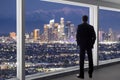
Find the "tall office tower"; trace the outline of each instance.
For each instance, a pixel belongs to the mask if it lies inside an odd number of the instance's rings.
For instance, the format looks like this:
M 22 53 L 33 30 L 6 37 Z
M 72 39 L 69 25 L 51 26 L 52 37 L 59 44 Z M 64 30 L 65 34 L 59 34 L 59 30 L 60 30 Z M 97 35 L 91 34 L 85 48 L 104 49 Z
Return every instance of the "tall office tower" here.
M 109 28 L 108 39 L 110 41 L 114 41 L 114 35 L 112 29 L 113 28 Z
M 61 36 L 62 41 L 66 41 L 66 38 L 65 33 L 62 33 L 62 38 Z
M 118 40 L 117 35 L 117 34 L 118 33 L 114 32 L 113 31 L 114 41 L 117 41 Z
M 10 32 L 10 34 L 9 34 L 11 38 L 16 39 L 16 33 L 14 32 Z
M 120 41 L 120 37 L 119 36 L 118 41 Z
M 54 40 L 53 37 L 53 31 L 52 27 L 48 26 L 48 41 L 53 41 Z
M 30 38 L 33 39 L 33 30 L 30 34 Z
M 48 26 L 50 25 L 45 24 L 44 27 L 44 41 L 48 41 Z
M 99 33 L 99 42 L 105 41 L 104 40 L 104 31 L 100 30 Z
M 33 34 L 34 39 L 35 41 L 39 39 L 39 34 L 40 30 L 38 29 L 34 29 Z
M 53 36 L 55 41 L 58 41 L 58 29 L 59 23 L 55 23 L 54 25 Z
M 68 36 L 68 26 L 65 26 L 64 33 L 65 31 L 66 36 Z
M 48 41 L 53 41 L 54 40 L 53 37 L 53 33 L 55 21 L 53 18 L 52 20 L 50 20 L 48 28 Z
M 60 32 L 63 33 L 64 33 L 64 18 L 61 18 L 60 21 Z
M 30 37 L 31 36 L 27 33 L 25 33 L 25 39 L 29 39 Z
M 62 35 L 61 31 L 61 27 L 62 26 L 58 25 L 58 39 L 61 40 Z
M 51 28 L 52 27 L 53 28 L 55 20 L 53 19 L 49 21 L 49 27 Z
M 103 35 L 103 41 L 108 41 L 108 33 L 104 32 Z
M 60 25 L 64 25 L 64 18 L 61 17 L 60 20 Z
M 117 41 L 120 41 L 120 34 L 118 35 L 117 36 Z
M 30 35 L 27 33 L 25 33 L 25 43 L 28 43 L 30 40 Z
M 67 21 L 66 23 L 65 30 L 65 34 L 68 41 L 69 36 L 70 32 L 69 34 L 70 30 L 71 21 Z
M 63 35 L 61 34 L 64 34 L 64 18 L 60 18 L 60 25 L 58 25 L 58 39 L 62 41 L 63 39 Z
M 75 26 L 74 24 L 70 24 L 70 29 L 69 36 L 70 42 L 75 42 L 76 35 L 76 31 Z
M 75 32 L 75 25 L 73 24 L 70 25 L 71 31 L 72 32 L 70 33 Z

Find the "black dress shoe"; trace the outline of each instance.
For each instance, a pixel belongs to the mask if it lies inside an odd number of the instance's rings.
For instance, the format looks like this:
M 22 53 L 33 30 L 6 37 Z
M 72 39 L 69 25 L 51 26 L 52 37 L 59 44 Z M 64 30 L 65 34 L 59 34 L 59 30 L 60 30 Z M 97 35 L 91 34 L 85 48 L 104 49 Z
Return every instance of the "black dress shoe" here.
M 89 78 L 92 78 L 92 74 L 89 74 Z
M 84 78 L 84 76 L 79 76 L 81 75 L 77 76 L 77 78 L 85 79 Z

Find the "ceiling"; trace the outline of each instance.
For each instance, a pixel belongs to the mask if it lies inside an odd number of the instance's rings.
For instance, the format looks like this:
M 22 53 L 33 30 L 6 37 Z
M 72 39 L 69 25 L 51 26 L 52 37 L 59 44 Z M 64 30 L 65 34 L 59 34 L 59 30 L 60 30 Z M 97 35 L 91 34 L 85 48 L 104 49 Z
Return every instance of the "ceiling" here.
M 89 4 L 96 5 L 100 4 L 98 5 L 100 6 L 108 7 L 120 9 L 120 0 L 65 0 L 68 1 L 77 2 Z
M 109 2 L 113 3 L 120 4 L 120 0 L 100 0 L 103 1 Z
M 93 2 L 93 3 L 98 1 L 102 2 L 106 2 L 111 3 L 120 4 L 120 0 L 67 0 L 67 1 L 80 2 Z

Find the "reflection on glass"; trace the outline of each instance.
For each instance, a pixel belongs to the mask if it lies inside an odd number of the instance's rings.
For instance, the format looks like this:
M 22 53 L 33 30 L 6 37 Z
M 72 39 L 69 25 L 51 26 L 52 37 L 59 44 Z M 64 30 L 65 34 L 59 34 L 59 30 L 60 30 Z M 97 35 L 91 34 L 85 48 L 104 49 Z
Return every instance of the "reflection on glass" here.
M 120 17 L 120 12 L 114 11 L 104 10 L 100 9 L 99 18 L 100 18 L 99 22 L 100 20 L 99 35 L 99 47 L 98 45 L 99 51 L 99 60 L 102 61 L 113 59 L 118 58 L 120 58 L 120 30 L 119 32 L 120 28 L 119 26 L 120 24 L 119 25 Z
M 57 70 L 66 69 L 64 68 L 75 66 L 79 64 L 79 50 L 76 44 L 76 29 L 78 24 L 81 23 L 81 17 L 86 14 L 87 16 L 89 13 L 89 9 L 85 7 L 76 6 L 63 4 L 54 3 L 41 1 L 39 0 L 29 0 L 27 1 L 26 2 L 26 35 L 25 33 L 26 49 L 25 59 L 26 65 L 26 75 L 34 74 L 37 73 L 41 73 L 52 72 Z M 34 4 L 31 7 L 30 3 Z

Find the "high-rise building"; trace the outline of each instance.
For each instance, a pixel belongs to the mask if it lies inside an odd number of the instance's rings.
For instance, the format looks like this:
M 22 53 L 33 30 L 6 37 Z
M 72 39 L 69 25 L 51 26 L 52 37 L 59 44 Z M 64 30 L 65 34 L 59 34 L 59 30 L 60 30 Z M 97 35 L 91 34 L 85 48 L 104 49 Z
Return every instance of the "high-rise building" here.
M 74 24 L 70 24 L 70 28 L 68 36 L 70 37 L 68 37 L 70 42 L 75 42 L 76 34 L 76 33 L 75 29 L 76 31 L 75 26 Z
M 60 18 L 60 25 L 58 27 L 58 36 L 59 40 L 63 40 L 63 34 L 65 34 L 64 29 L 64 18 Z
M 54 40 L 53 37 L 53 28 L 49 26 L 48 29 L 48 41 L 50 41 Z
M 10 37 L 14 39 L 16 39 L 16 33 L 14 32 L 10 32 Z
M 112 29 L 113 28 L 109 28 L 108 39 L 108 41 L 114 41 L 114 35 Z
M 60 21 L 60 32 L 63 33 L 64 33 L 64 18 L 61 18 Z
M 33 38 L 33 32 L 30 33 L 30 38 Z
M 44 27 L 44 40 L 43 38 L 44 41 L 48 41 L 48 29 L 49 25 L 45 24 Z
M 59 23 L 55 23 L 54 26 L 53 33 L 53 37 L 56 42 L 58 39 L 58 29 Z
M 40 31 L 39 29 L 34 29 L 33 34 L 34 39 L 35 41 L 38 40 Z
M 117 37 L 117 41 L 120 41 L 120 34 L 118 34 Z
M 100 30 L 99 33 L 99 40 L 100 42 L 104 41 L 104 31 Z
M 54 19 L 53 19 L 49 21 L 49 28 L 53 28 L 55 21 Z
M 63 25 L 64 25 L 64 18 L 62 16 L 60 19 L 60 24 Z
M 25 33 L 25 39 L 29 39 L 30 37 L 31 36 L 27 33 Z
M 67 21 L 66 23 L 65 30 L 65 34 L 68 41 L 69 39 L 70 33 L 70 29 L 71 21 Z
M 108 33 L 106 32 L 104 32 L 102 36 L 103 36 L 103 41 L 108 41 Z

